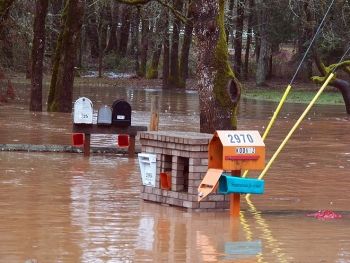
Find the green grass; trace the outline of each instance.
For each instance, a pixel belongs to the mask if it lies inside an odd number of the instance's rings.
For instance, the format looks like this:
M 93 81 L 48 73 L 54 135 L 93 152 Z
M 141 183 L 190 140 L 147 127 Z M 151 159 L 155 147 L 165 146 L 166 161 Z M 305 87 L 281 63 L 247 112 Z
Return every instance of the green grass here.
M 279 102 L 283 95 L 284 90 L 260 89 L 247 89 L 242 92 L 243 98 L 268 101 Z M 304 103 L 306 104 L 310 102 L 316 94 L 317 90 L 313 91 L 305 90 L 297 90 L 295 91 L 291 90 L 287 98 L 286 102 L 295 103 Z M 328 91 L 324 91 L 319 98 L 315 104 L 336 105 L 340 105 L 344 104 L 344 102 L 340 92 Z

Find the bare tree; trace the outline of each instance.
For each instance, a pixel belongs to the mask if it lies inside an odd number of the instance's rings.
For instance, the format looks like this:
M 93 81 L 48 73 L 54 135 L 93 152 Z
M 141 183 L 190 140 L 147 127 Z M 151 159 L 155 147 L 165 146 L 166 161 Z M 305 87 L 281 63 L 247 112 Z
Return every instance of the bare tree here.
M 30 101 L 30 111 L 42 111 L 42 89 L 43 67 L 43 63 L 45 47 L 45 40 L 46 36 L 45 31 L 45 26 L 46 18 L 48 7 L 48 0 L 36 0 L 36 10 L 34 24 L 34 32 L 32 52 L 32 70 Z
M 79 43 L 79 37 L 84 15 L 85 4 L 85 0 L 67 0 L 62 21 L 62 28 L 59 37 L 54 60 L 54 64 L 48 100 L 48 111 L 68 112 L 72 112 L 72 99 L 75 67 L 77 54 L 77 50 Z

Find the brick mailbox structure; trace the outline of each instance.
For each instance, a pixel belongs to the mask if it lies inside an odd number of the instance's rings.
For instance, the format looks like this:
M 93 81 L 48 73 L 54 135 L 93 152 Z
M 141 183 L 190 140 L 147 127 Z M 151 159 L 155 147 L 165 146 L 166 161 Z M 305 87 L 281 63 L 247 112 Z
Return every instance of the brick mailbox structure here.
M 181 207 L 192 209 L 208 210 L 219 209 L 221 210 L 229 208 L 229 197 L 221 194 L 211 193 L 205 201 L 198 203 L 198 188 L 208 169 L 208 144 L 212 138 L 212 134 L 208 134 L 189 132 L 164 131 L 162 132 L 140 132 L 140 142 L 142 146 L 142 153 L 156 154 L 156 173 L 155 186 L 141 185 L 141 199 Z M 164 188 L 165 183 L 161 181 L 171 178 L 168 188 Z M 168 178 L 160 176 L 165 174 L 169 175 Z

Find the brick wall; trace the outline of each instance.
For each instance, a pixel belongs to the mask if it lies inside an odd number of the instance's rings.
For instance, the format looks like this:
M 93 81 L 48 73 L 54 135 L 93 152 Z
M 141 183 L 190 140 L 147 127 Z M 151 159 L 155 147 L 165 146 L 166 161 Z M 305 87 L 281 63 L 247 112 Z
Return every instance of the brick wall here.
M 198 187 L 207 172 L 208 158 L 208 145 L 213 135 L 208 134 L 188 132 L 171 132 L 143 132 L 139 135 L 143 153 L 147 153 L 156 154 L 157 160 L 156 183 L 156 187 L 147 186 L 141 185 L 141 198 L 145 200 L 172 205 L 192 209 L 209 210 L 216 209 L 227 209 L 229 206 L 229 197 L 213 193 L 208 196 L 204 201 L 198 203 Z M 160 174 L 165 172 L 171 175 L 171 189 L 161 189 Z

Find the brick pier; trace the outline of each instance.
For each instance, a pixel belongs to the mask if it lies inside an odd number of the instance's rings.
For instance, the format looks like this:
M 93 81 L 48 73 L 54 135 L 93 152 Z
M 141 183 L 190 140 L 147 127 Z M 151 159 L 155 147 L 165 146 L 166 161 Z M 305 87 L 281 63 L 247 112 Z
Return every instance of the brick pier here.
M 157 163 L 156 180 L 156 187 L 147 186 L 141 185 L 141 198 L 145 200 L 172 205 L 191 209 L 210 210 L 227 209 L 229 206 L 229 197 L 214 193 L 210 195 L 202 202 L 198 203 L 198 192 L 197 188 L 207 172 L 208 166 L 208 145 L 213 135 L 208 134 L 189 132 L 179 132 L 164 131 L 160 132 L 144 132 L 140 133 L 140 142 L 142 146 L 142 153 L 156 154 Z M 167 190 L 161 189 L 160 175 L 163 171 L 171 175 L 171 190 Z

